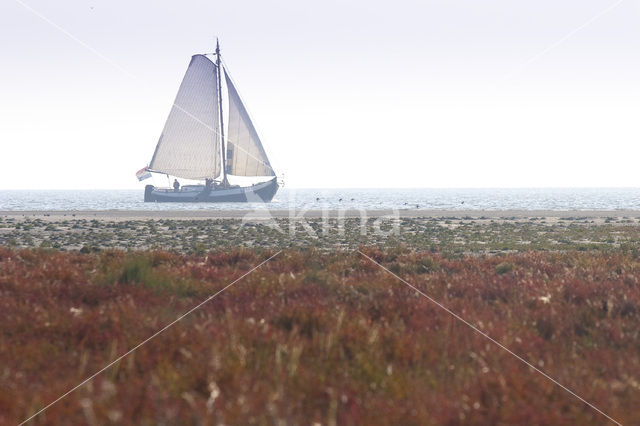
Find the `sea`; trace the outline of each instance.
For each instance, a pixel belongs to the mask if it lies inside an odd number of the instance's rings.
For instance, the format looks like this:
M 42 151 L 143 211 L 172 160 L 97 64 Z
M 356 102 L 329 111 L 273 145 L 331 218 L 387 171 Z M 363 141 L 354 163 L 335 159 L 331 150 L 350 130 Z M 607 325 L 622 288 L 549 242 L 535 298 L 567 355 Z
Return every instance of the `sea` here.
M 284 187 L 280 189 L 271 203 L 265 205 L 270 209 L 295 210 L 348 209 L 427 209 L 462 210 L 640 210 L 640 188 L 517 188 L 451 189 L 297 189 Z M 0 211 L 33 210 L 59 210 L 63 211 L 86 210 L 140 210 L 147 211 L 170 210 L 236 210 L 265 208 L 252 203 L 143 203 L 143 189 L 137 190 L 0 190 Z

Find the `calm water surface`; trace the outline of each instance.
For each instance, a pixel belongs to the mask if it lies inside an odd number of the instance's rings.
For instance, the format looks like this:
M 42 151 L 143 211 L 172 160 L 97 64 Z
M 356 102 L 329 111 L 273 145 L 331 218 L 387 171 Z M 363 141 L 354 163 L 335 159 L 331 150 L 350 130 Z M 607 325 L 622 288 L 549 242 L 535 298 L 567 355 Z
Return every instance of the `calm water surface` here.
M 640 188 L 531 189 L 296 189 L 282 188 L 268 207 L 272 209 L 321 209 L 325 208 L 332 209 L 408 209 L 491 210 L 517 209 L 532 210 L 542 209 L 555 210 L 593 210 L 640 209 Z M 48 190 L 26 191 L 20 190 L 0 191 L 0 210 L 149 210 L 199 210 L 203 209 L 222 210 L 254 209 L 257 205 L 245 203 L 218 203 L 214 204 L 178 203 L 144 203 L 142 190 Z

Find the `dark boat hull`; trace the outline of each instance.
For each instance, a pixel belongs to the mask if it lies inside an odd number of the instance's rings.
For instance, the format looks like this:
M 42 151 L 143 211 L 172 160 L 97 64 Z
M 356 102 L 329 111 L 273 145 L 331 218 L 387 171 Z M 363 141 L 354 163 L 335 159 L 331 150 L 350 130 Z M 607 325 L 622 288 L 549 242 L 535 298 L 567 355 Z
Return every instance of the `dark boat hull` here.
M 157 188 L 152 185 L 146 185 L 145 190 L 144 202 L 180 202 L 184 203 L 195 202 L 205 202 L 209 203 L 216 202 L 270 202 L 275 195 L 279 187 L 275 176 L 272 180 L 260 183 L 247 187 L 217 188 L 213 189 L 202 186 L 190 186 L 182 188 L 178 191 Z

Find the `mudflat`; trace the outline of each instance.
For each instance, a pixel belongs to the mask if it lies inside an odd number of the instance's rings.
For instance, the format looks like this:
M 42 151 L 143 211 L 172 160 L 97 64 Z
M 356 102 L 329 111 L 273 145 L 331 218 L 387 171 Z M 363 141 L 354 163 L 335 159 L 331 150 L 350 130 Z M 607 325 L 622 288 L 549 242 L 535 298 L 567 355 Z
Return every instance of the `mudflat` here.
M 219 210 L 208 209 L 194 210 L 160 210 L 156 211 L 144 210 L 31 210 L 24 211 L 8 210 L 0 210 L 0 217 L 20 219 L 25 218 L 39 218 L 45 220 L 57 220 L 74 218 L 81 219 L 90 219 L 115 221 L 119 220 L 188 219 L 230 219 L 253 218 L 257 219 L 280 218 L 321 218 L 325 217 L 336 218 L 351 218 L 395 216 L 403 218 L 438 218 L 442 217 L 446 218 L 503 219 L 547 218 L 551 219 L 568 218 L 586 218 L 595 219 L 618 218 L 627 218 L 640 219 L 640 210 L 444 210 L 432 209 L 360 210 L 320 210 L 316 209 L 274 210 L 264 208 L 255 209 Z
M 640 246 L 640 212 L 566 211 L 374 211 L 224 211 L 112 211 L 88 212 L 11 212 L 0 215 L 0 245 L 16 248 L 50 248 L 64 250 L 96 251 L 102 249 L 141 250 L 159 249 L 182 253 L 203 253 L 221 248 L 256 248 L 315 247 L 323 250 L 356 248 L 369 245 L 392 247 L 403 245 L 419 250 L 437 251 L 452 254 L 494 254 L 536 250 L 552 251 L 632 248 Z

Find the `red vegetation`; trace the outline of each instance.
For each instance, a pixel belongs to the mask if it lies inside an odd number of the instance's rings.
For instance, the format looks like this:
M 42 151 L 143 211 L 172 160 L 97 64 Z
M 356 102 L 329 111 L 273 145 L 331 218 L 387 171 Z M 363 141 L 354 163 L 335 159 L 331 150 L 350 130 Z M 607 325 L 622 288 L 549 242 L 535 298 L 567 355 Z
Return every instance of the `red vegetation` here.
M 359 254 L 346 252 L 285 251 L 188 317 L 34 419 L 32 424 L 254 424 L 313 424 L 604 424 L 606 418 L 470 329 Z M 198 257 L 158 252 L 85 254 L 0 250 L 0 424 L 20 422 L 147 337 L 272 254 L 241 250 Z M 622 423 L 640 424 L 640 262 L 630 253 L 529 253 L 492 258 L 447 259 L 434 254 L 370 249 L 365 252 Z

